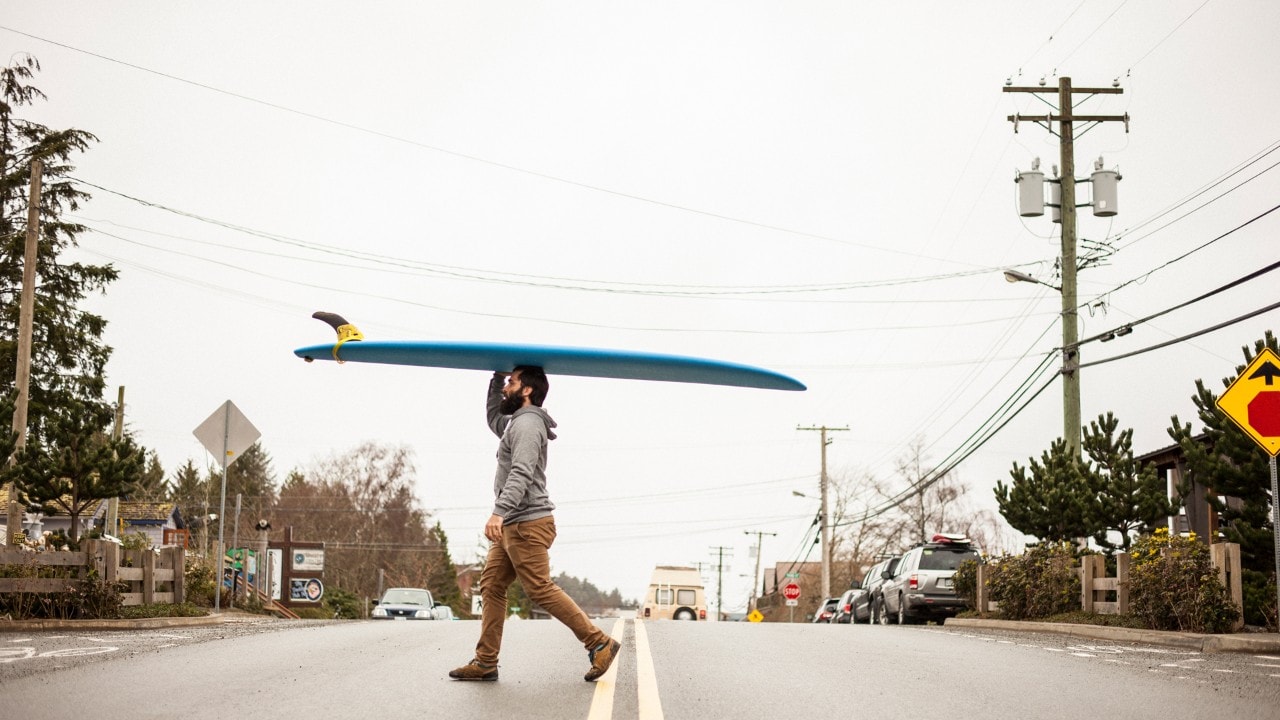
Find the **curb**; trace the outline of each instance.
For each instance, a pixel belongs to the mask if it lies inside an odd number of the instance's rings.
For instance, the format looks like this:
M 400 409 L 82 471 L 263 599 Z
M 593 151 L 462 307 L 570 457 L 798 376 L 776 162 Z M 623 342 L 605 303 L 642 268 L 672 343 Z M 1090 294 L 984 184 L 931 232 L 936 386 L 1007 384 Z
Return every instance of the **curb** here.
M 167 617 L 132 619 L 64 620 L 36 620 L 0 621 L 0 632 L 27 632 L 61 630 L 95 631 L 112 630 L 157 629 L 180 627 L 194 627 L 218 625 L 237 621 L 235 618 L 223 615 L 210 615 L 198 617 Z
M 1233 652 L 1246 653 L 1280 653 L 1280 634 L 1270 633 L 1220 635 L 1148 630 L 1078 624 L 979 619 L 973 618 L 954 618 L 946 620 L 945 627 L 959 627 L 1045 633 L 1126 642 L 1142 643 L 1169 646 L 1209 653 Z

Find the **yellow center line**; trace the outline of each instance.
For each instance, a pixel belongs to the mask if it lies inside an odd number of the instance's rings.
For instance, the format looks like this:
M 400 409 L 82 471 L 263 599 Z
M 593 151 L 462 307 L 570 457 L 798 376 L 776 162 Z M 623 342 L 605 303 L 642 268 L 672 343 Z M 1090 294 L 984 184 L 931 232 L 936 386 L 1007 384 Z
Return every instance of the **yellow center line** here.
M 637 658 L 637 675 L 639 720 L 663 720 L 664 717 L 658 692 L 658 687 L 648 640 L 643 621 L 637 619 L 634 623 Z
M 612 720 L 613 701 L 616 684 L 615 680 L 620 663 L 616 657 L 609 670 L 595 682 L 595 689 L 587 720 Z M 613 639 L 622 642 L 625 629 L 625 618 L 619 618 L 612 628 L 610 635 Z

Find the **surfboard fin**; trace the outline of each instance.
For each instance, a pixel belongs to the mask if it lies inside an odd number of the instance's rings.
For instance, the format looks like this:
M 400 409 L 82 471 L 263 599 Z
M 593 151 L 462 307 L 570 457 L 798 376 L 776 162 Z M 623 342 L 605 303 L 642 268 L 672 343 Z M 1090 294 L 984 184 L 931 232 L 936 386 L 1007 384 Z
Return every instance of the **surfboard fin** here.
M 311 316 L 330 325 L 337 332 L 337 342 L 332 350 L 334 359 L 340 363 L 345 362 L 339 358 L 339 350 L 343 344 L 349 341 L 359 341 L 364 339 L 363 335 L 354 325 L 349 323 L 341 316 L 335 313 L 317 311 Z

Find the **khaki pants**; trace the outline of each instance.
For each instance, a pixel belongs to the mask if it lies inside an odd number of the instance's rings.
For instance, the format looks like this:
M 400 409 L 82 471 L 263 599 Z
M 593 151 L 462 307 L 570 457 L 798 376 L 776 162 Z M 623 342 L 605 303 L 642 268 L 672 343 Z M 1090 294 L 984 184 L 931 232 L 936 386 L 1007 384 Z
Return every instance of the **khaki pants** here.
M 592 649 L 608 641 L 608 635 L 594 624 L 572 599 L 550 579 L 549 549 L 556 536 L 554 517 L 549 517 L 504 525 L 501 543 L 492 543 L 480 578 L 483 601 L 481 636 L 476 648 L 475 658 L 486 664 L 495 664 L 498 660 L 507 608 L 506 599 L 507 590 L 514 580 L 519 579 L 528 597 L 571 630 L 586 649 Z

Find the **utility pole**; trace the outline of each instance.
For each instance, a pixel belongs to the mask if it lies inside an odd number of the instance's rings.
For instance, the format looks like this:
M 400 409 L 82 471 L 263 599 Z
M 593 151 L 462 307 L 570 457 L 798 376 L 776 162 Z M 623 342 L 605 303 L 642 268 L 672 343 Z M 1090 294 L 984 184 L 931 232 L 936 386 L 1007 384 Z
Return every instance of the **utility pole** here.
M 797 430 L 804 431 L 819 431 L 821 435 L 820 514 L 821 560 L 821 585 L 822 603 L 830 596 L 830 547 L 831 543 L 828 513 L 828 490 L 827 455 L 826 448 L 831 441 L 827 438 L 827 432 L 848 431 L 849 427 L 833 428 L 825 426 L 815 427 L 805 427 L 797 426 Z
M 756 609 L 757 596 L 757 591 L 759 587 L 759 580 L 761 556 L 762 536 L 767 535 L 776 537 L 777 533 L 769 533 L 761 531 L 744 531 L 744 534 L 751 535 L 756 535 L 757 539 L 755 547 L 755 558 L 756 560 L 754 573 L 752 579 L 753 583 L 749 601 L 748 613 Z
M 1082 133 L 1103 122 L 1122 121 L 1128 131 L 1129 115 L 1075 115 L 1073 95 L 1122 94 L 1123 90 L 1117 86 L 1109 88 L 1073 88 L 1069 77 L 1060 77 L 1057 89 L 1049 87 L 1004 87 L 1003 92 L 1047 94 L 1057 93 L 1058 97 L 1058 113 L 1035 116 L 1016 114 L 1007 117 L 1013 124 L 1016 133 L 1019 121 L 1031 121 L 1040 124 L 1053 134 L 1052 123 L 1057 121 L 1060 142 L 1061 256 L 1061 294 L 1063 406 L 1064 439 L 1070 451 L 1076 456 L 1080 454 L 1081 420 L 1077 295 L 1076 180 L 1074 174 L 1074 122 L 1092 123 Z
M 16 465 L 18 453 L 26 446 L 34 309 L 34 297 L 38 252 L 41 188 L 43 168 L 43 162 L 37 159 L 32 161 L 30 169 L 30 184 L 28 198 L 28 215 L 25 239 L 23 282 L 20 298 L 20 314 L 15 383 L 17 392 L 16 402 L 12 420 L 12 428 L 17 436 L 14 453 L 8 460 L 10 466 Z M 18 501 L 15 482 L 7 485 L 8 497 L 6 543 L 11 546 L 16 544 L 18 536 L 21 532 L 22 509 Z
M 109 498 L 104 519 L 103 534 L 119 537 L 119 497 Z M 112 439 L 118 442 L 123 436 L 125 387 L 121 385 L 118 389 L 118 399 L 113 426 Z
M 710 548 L 717 556 L 716 566 L 717 576 L 717 599 L 716 606 L 717 610 L 716 621 L 722 620 L 723 606 L 723 580 L 724 562 L 727 550 L 730 557 L 732 556 L 732 548 L 728 548 L 724 546 L 714 546 Z

